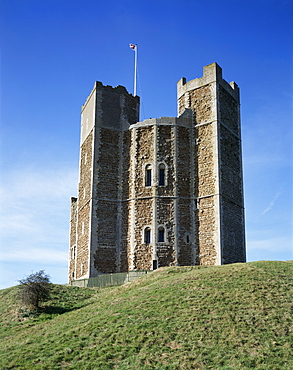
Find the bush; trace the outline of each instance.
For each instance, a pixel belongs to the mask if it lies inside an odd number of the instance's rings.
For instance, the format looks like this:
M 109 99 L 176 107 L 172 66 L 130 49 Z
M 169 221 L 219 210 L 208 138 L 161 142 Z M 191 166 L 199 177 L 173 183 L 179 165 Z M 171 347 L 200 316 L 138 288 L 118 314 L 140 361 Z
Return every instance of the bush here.
M 25 279 L 19 280 L 20 285 L 19 286 L 19 297 L 23 305 L 34 309 L 38 309 L 41 302 L 48 300 L 50 295 L 50 276 L 46 274 L 43 269 L 39 271 L 31 274 L 27 277 Z

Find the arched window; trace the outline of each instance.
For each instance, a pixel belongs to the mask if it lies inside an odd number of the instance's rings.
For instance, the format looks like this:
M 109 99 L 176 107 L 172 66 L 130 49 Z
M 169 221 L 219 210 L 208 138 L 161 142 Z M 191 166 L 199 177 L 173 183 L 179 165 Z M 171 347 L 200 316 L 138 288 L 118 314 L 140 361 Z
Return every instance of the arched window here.
M 164 227 L 159 227 L 158 230 L 158 242 L 164 242 L 165 240 L 165 231 Z
M 160 164 L 159 167 L 159 186 L 165 186 L 165 166 L 164 164 Z
M 151 240 L 151 229 L 148 227 L 146 227 L 144 231 L 144 243 L 146 244 L 150 244 Z
M 152 180 L 152 171 L 151 166 L 152 165 L 148 164 L 145 169 L 145 186 L 151 186 Z

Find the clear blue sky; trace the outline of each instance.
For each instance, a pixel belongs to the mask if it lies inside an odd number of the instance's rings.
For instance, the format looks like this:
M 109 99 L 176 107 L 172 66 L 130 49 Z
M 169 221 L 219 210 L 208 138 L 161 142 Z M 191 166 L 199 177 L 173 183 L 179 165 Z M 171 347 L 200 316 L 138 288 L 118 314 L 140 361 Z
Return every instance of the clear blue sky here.
M 216 61 L 223 69 L 223 76 L 228 82 L 235 81 L 241 89 L 241 103 L 247 246 L 248 261 L 261 260 L 292 260 L 292 39 L 293 3 L 289 0 L 182 0 L 178 1 L 152 0 L 111 0 L 107 1 L 85 0 L 0 0 L 1 30 L 1 148 L 0 157 L 1 191 L 0 288 L 11 286 L 32 271 L 45 270 L 55 283 L 66 283 L 69 223 L 69 198 L 77 195 L 79 144 L 80 108 L 97 80 L 111 86 L 124 85 L 131 93 L 133 89 L 133 52 L 128 45 L 133 42 L 139 44 L 139 72 L 142 101 L 141 118 L 168 116 L 176 116 L 176 82 L 183 76 L 188 80 L 201 77 L 203 66 Z

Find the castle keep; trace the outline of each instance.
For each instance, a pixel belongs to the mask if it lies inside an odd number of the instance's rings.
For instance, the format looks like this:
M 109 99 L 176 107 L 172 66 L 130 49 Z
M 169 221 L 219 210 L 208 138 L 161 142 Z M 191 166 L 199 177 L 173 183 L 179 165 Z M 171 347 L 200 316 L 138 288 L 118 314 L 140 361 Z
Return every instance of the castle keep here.
M 177 83 L 178 117 L 163 117 L 139 122 L 139 97 L 130 95 L 123 86 L 113 88 L 96 81 L 94 88 L 82 108 L 78 198 L 71 198 L 69 272 L 69 281 L 96 276 L 100 274 L 141 270 L 151 270 L 162 266 L 185 265 L 217 265 L 246 261 L 245 240 L 239 97 L 239 87 L 232 81 L 229 85 L 222 77 L 222 69 L 214 63 L 205 67 L 203 77 L 188 82 L 183 78 Z

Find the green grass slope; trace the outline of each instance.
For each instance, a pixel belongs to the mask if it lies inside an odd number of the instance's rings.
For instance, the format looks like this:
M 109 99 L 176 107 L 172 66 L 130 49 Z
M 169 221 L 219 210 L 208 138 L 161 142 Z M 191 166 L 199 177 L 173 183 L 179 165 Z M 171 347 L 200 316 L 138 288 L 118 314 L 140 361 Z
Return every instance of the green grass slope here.
M 160 269 L 123 286 L 98 290 L 55 286 L 55 298 L 48 302 L 39 317 L 19 320 L 16 306 L 13 302 L 14 287 L 0 292 L 0 312 L 2 324 L 0 339 L 0 348 L 1 354 L 0 369 L 126 369 L 227 369 L 293 369 L 293 329 L 292 325 L 293 305 L 293 261 L 289 262 L 258 262 L 222 266 L 200 267 L 177 267 Z

